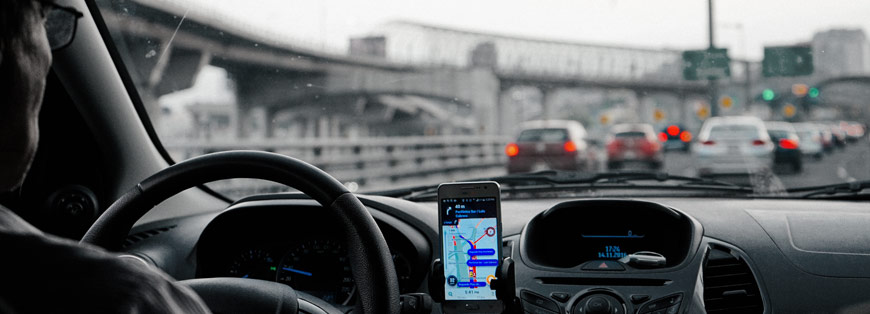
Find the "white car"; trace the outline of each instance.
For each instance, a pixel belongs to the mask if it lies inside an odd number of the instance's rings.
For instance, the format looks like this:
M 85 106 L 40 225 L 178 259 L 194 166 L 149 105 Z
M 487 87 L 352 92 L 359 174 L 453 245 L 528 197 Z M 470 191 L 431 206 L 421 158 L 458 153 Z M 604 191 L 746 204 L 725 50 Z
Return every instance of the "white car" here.
M 806 156 L 811 156 L 817 160 L 822 158 L 824 153 L 823 135 L 819 128 L 815 124 L 809 123 L 795 123 L 793 125 L 800 140 L 800 146 L 799 148 L 802 154 Z
M 746 174 L 772 168 L 775 145 L 771 140 L 763 121 L 755 117 L 740 116 L 738 117 L 715 117 L 707 119 L 702 127 L 692 150 L 696 168 L 699 175 L 703 176 L 737 174 Z

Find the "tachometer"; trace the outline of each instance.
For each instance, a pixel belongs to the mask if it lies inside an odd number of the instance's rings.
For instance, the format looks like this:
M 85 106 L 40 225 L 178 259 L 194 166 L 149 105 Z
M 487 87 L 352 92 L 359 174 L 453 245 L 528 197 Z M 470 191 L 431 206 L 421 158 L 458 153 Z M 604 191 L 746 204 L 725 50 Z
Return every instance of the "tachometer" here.
M 301 243 L 291 249 L 282 259 L 278 266 L 276 280 L 281 283 L 287 284 L 295 289 L 309 293 L 325 301 L 336 304 L 347 304 L 352 297 L 355 287 L 350 266 L 345 248 L 339 242 L 332 240 L 311 240 Z
M 229 275 L 234 277 L 270 280 L 275 277 L 276 269 L 276 264 L 274 259 L 268 251 L 253 248 L 244 250 L 234 258 L 229 270 Z

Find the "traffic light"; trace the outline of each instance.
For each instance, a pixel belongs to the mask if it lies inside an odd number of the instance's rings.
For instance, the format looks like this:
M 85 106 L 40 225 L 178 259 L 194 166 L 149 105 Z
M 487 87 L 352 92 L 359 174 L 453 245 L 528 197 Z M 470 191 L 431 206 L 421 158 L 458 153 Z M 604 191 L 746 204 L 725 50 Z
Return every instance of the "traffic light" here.
M 817 98 L 820 94 L 820 93 L 819 89 L 815 87 L 810 87 L 807 94 L 810 98 Z
M 802 97 L 808 94 L 809 88 L 806 84 L 793 84 L 792 87 L 792 92 L 795 96 L 800 97 Z
M 775 92 L 771 89 L 764 89 L 762 93 L 762 99 L 765 101 L 772 101 L 776 96 Z

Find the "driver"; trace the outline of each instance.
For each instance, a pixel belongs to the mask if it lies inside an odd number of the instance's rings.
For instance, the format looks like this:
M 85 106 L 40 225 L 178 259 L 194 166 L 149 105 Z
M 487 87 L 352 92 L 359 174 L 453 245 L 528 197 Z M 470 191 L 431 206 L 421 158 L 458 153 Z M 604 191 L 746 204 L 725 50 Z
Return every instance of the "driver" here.
M 136 259 L 119 257 L 95 247 L 45 234 L 29 224 L 5 207 L 0 207 L 0 313 L 208 313 L 209 311 L 197 295 L 188 288 L 174 284 L 168 276 Z M 46 18 L 51 11 L 60 9 L 49 0 L 0 0 L 0 192 L 12 191 L 22 183 L 36 151 L 38 139 L 38 116 L 52 56 L 45 28 Z

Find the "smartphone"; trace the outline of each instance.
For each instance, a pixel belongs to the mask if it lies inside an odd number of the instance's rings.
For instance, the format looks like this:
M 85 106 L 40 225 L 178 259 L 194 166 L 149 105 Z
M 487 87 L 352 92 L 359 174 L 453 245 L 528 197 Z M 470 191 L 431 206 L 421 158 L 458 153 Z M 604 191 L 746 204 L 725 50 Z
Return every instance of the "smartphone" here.
M 500 313 L 503 309 L 503 303 L 497 299 L 495 290 L 491 289 L 490 283 L 496 276 L 501 260 L 502 229 L 500 207 L 500 190 L 497 182 L 472 182 L 468 183 L 451 183 L 441 184 L 438 189 L 439 218 L 441 245 L 441 259 L 444 269 L 444 302 L 441 309 L 446 313 Z

